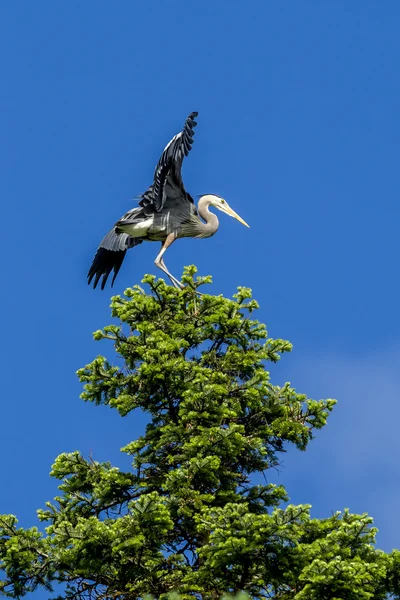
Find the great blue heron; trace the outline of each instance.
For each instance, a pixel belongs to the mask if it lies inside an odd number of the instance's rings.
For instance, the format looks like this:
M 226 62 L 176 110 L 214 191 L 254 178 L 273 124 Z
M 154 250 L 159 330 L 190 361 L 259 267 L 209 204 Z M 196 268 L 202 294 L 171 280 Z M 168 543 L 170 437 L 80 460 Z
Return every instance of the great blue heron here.
M 203 238 L 211 237 L 218 230 L 219 224 L 217 216 L 209 211 L 210 205 L 235 218 L 245 226 L 249 227 L 245 221 L 230 208 L 226 200 L 216 195 L 207 194 L 200 197 L 197 209 L 191 196 L 186 191 L 182 180 L 181 169 L 184 156 L 188 155 L 193 143 L 194 128 L 197 124 L 195 120 L 198 112 L 192 112 L 187 118 L 182 131 L 173 137 L 164 150 L 156 167 L 152 184 L 140 198 L 139 206 L 130 210 L 122 217 L 102 240 L 88 272 L 88 284 L 94 279 L 94 289 L 102 276 L 101 289 L 105 287 L 108 277 L 113 269 L 112 287 L 119 271 L 127 250 L 140 244 L 144 241 L 159 241 L 163 245 L 154 262 L 169 278 L 175 287 L 182 289 L 184 285 L 169 272 L 163 260 L 163 256 L 168 247 L 178 238 L 188 237 Z

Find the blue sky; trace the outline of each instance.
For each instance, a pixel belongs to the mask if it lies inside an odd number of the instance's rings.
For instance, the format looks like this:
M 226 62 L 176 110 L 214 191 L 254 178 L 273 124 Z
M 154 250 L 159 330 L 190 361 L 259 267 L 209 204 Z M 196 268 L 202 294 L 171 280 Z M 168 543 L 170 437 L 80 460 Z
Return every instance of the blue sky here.
M 317 435 L 306 454 L 290 449 L 275 480 L 286 484 L 293 503 L 312 502 L 315 517 L 345 508 L 372 514 L 379 529 L 379 546 L 387 550 L 400 545 L 397 512 L 400 483 L 398 420 L 400 373 L 398 160 L 400 147 L 399 2 L 393 1 L 280 2 L 271 0 L 195 2 L 188 0 L 108 3 L 97 1 L 57 3 L 44 1 L 0 4 L 0 51 L 3 58 L 0 103 L 0 192 L 2 200 L 3 291 L 1 295 L 3 385 L 0 411 L 2 471 L 1 513 L 16 513 L 25 527 L 35 522 L 35 510 L 55 495 L 55 484 L 48 475 L 52 461 L 59 453 L 77 449 L 96 458 L 124 465 L 118 449 L 141 433 L 144 420 L 134 415 L 121 419 L 110 410 L 83 404 L 75 371 L 98 355 L 112 350 L 92 341 L 91 332 L 109 323 L 110 290 L 94 291 L 86 285 L 86 274 L 99 240 L 149 184 L 161 150 L 193 110 L 200 111 L 194 147 L 182 170 L 186 187 L 193 194 L 212 192 L 222 195 L 251 226 L 250 230 L 221 214 L 219 234 L 208 240 L 182 240 L 167 251 L 166 264 L 178 276 L 185 264 L 196 264 L 201 274 L 213 274 L 212 293 L 230 295 L 241 285 L 252 287 L 261 307 L 258 318 L 267 323 L 271 335 L 292 340 L 295 351 L 271 369 L 273 383 L 288 381 L 312 397 L 337 397 L 339 401 L 328 427 Z M 115 294 L 140 281 L 144 273 L 153 273 L 157 244 L 145 244 L 130 252 L 116 281 Z

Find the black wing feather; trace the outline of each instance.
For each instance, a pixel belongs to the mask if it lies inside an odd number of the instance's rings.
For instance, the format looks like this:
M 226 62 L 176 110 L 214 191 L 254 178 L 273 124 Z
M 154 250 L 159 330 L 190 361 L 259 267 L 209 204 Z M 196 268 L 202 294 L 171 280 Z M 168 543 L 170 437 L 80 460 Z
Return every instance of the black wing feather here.
M 187 118 L 183 128 L 181 132 L 174 136 L 165 148 L 159 160 L 154 173 L 154 181 L 152 185 L 143 195 L 139 204 L 143 207 L 147 207 L 150 203 L 156 212 L 160 212 L 166 199 L 164 192 L 166 183 L 168 179 L 181 190 L 183 197 L 188 196 L 184 189 L 181 172 L 183 158 L 188 155 L 193 144 L 194 129 L 198 123 L 194 120 L 198 116 L 198 112 L 192 112 Z
M 88 273 L 88 285 L 94 277 L 93 289 L 95 289 L 102 276 L 101 287 L 102 291 L 106 284 L 108 278 L 112 270 L 114 270 L 114 274 L 112 279 L 111 286 L 112 287 L 123 262 L 127 249 L 131 248 L 143 242 L 142 238 L 133 238 L 127 234 L 123 233 L 117 234 L 114 227 L 105 237 L 100 244 L 92 263 Z

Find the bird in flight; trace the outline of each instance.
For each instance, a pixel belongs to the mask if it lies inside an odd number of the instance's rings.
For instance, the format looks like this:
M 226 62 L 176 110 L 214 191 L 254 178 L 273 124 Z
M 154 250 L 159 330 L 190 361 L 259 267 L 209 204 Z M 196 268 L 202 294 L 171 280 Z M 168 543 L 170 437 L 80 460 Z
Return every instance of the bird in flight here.
M 219 227 L 219 221 L 216 215 L 208 210 L 210 206 L 214 207 L 236 219 L 244 225 L 250 227 L 220 196 L 209 194 L 200 197 L 197 208 L 193 199 L 184 187 L 181 172 L 183 157 L 188 155 L 193 143 L 194 128 L 197 124 L 195 120 L 198 112 L 192 112 L 188 117 L 181 132 L 174 136 L 165 148 L 155 169 L 153 182 L 140 198 L 139 206 L 128 211 L 114 226 L 101 241 L 88 273 L 88 284 L 92 282 L 95 289 L 101 278 L 101 290 L 105 287 L 109 275 L 113 270 L 112 287 L 123 262 L 127 250 L 147 241 L 161 242 L 161 249 L 155 260 L 155 265 L 167 275 L 175 287 L 181 289 L 185 286 L 169 272 L 164 262 L 163 256 L 168 247 L 177 239 L 186 237 L 203 238 L 210 237 L 216 233 Z

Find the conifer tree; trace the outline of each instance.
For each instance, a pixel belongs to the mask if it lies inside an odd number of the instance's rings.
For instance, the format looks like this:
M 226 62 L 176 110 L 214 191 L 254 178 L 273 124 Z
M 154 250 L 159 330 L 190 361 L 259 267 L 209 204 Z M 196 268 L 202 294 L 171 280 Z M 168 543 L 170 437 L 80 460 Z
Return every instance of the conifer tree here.
M 240 287 L 232 299 L 197 293 L 211 278 L 195 278 L 195 267 L 186 268 L 182 279 L 187 286 L 182 292 L 149 275 L 143 279 L 148 291 L 139 286 L 127 289 L 124 295 L 112 297 L 112 316 L 118 321 L 93 334 L 106 354 L 114 347 L 114 359 L 98 356 L 77 373 L 84 386 L 83 399 L 96 405 L 104 404 L 126 417 L 141 409 L 149 418 L 144 434 L 121 449 L 132 458 L 132 469 L 127 472 L 75 452 L 57 456 L 50 475 L 59 480 L 60 494 L 38 513 L 42 528 L 18 529 L 16 516 L 0 516 L 0 593 L 16 598 L 43 587 L 49 598 L 135 600 L 150 595 L 156 599 L 179 598 L 219 599 L 226 594 L 246 593 L 253 598 L 274 598 L 282 600 L 380 600 L 399 596 L 399 553 L 386 554 L 373 547 L 376 531 L 368 514 L 357 515 L 345 510 L 320 519 L 312 518 L 309 505 L 290 505 L 284 486 L 254 483 L 254 475 L 266 473 L 280 462 L 281 455 L 290 445 L 305 451 L 315 432 L 325 426 L 335 400 L 311 400 L 288 384 L 279 387 L 271 382 L 268 367 L 292 348 L 288 341 L 268 337 L 265 326 L 252 317 L 258 306 L 249 289 Z

